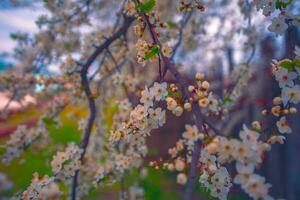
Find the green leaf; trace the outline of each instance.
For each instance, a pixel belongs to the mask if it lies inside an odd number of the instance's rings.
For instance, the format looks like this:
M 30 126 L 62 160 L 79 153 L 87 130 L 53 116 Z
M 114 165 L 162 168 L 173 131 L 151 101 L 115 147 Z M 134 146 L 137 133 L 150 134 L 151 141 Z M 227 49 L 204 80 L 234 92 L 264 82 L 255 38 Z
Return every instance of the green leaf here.
M 287 1 L 289 2 L 281 2 L 283 8 L 285 8 L 291 4 L 292 2 L 292 0 Z
M 49 0 L 43 0 L 44 4 L 49 4 Z
M 290 0 L 286 2 L 284 2 L 280 0 L 276 0 L 275 4 L 275 8 L 278 9 L 286 8 L 288 6 L 292 3 L 292 0 Z
M 181 99 L 182 98 L 182 94 L 179 92 L 168 92 L 168 95 L 166 96 L 178 99 Z
M 178 25 L 174 22 L 172 21 L 168 21 L 166 22 L 169 28 L 175 28 L 173 29 L 178 28 Z
M 64 43 L 65 50 L 67 51 L 71 51 L 72 49 L 72 43 L 68 42 Z
M 284 68 L 290 70 L 288 71 L 292 71 L 294 68 L 294 63 L 290 61 L 286 60 L 287 61 L 282 61 L 280 64 L 280 66 Z
M 157 149 L 153 148 L 150 148 L 148 154 L 150 156 L 156 156 L 157 154 Z
M 42 119 L 45 124 L 49 126 L 54 125 L 56 125 L 56 123 L 54 119 L 52 118 L 48 118 L 46 117 Z
M 223 104 L 231 103 L 232 101 L 232 99 L 231 98 L 227 96 L 228 97 L 224 97 L 222 101 L 223 101 Z
M 280 0 L 276 0 L 275 5 L 276 10 L 277 9 L 281 9 L 282 8 L 282 4 Z
M 149 12 L 154 8 L 155 4 L 155 0 L 148 0 L 147 2 L 143 3 L 141 3 L 138 7 L 140 11 L 145 13 Z
M 11 33 L 10 36 L 11 39 L 16 40 L 20 38 L 20 36 L 19 35 L 15 33 Z
M 154 45 L 150 51 L 146 54 L 144 59 L 146 60 L 146 61 L 150 59 L 157 54 L 158 54 L 159 50 L 159 46 L 158 45 Z
M 295 66 L 295 67 L 300 68 L 300 60 L 294 60 L 293 62 Z

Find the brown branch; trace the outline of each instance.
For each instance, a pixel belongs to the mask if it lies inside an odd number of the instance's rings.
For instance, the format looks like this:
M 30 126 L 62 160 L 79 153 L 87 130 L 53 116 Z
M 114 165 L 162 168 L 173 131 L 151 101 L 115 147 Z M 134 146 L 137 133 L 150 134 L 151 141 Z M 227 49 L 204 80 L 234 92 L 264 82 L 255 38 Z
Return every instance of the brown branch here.
M 82 140 L 80 144 L 80 146 L 83 150 L 80 159 L 82 163 L 89 143 L 89 140 L 92 129 L 96 116 L 97 111 L 96 106 L 95 100 L 92 94 L 89 83 L 88 76 L 88 70 L 89 68 L 100 54 L 112 44 L 115 40 L 119 39 L 122 35 L 126 34 L 127 31 L 134 19 L 133 17 L 125 17 L 124 19 L 124 23 L 122 27 L 110 37 L 108 38 L 98 47 L 96 49 L 88 59 L 84 65 L 82 65 L 82 68 L 80 72 L 81 79 L 81 83 L 83 87 L 84 92 L 88 100 L 89 107 L 89 111 L 90 111 L 88 120 L 87 125 L 84 131 L 84 135 Z M 77 170 L 73 178 L 71 194 L 71 198 L 72 200 L 76 200 L 76 193 L 78 182 L 79 170 Z

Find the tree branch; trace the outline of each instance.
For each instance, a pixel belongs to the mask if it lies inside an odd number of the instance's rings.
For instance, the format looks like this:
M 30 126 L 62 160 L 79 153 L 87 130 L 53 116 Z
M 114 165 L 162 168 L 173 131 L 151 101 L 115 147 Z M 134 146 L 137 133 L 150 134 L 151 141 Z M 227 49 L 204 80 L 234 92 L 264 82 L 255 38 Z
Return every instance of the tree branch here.
M 100 54 L 106 49 L 116 40 L 126 33 L 129 27 L 134 20 L 134 18 L 132 17 L 125 17 L 124 19 L 124 23 L 122 27 L 110 37 L 108 38 L 98 47 L 96 49 L 92 54 L 87 60 L 85 64 L 83 65 L 81 70 L 80 73 L 81 79 L 81 83 L 83 87 L 84 92 L 88 100 L 89 107 L 89 111 L 90 111 L 88 120 L 87 125 L 84 131 L 84 135 L 82 140 L 80 144 L 80 146 L 83 150 L 80 159 L 82 163 L 89 143 L 89 140 L 92 129 L 96 116 L 97 111 L 96 106 L 95 100 L 92 94 L 89 83 L 88 76 L 88 70 L 89 68 Z M 71 198 L 72 200 L 76 200 L 76 191 L 78 183 L 79 170 L 77 170 L 73 178 L 71 194 Z

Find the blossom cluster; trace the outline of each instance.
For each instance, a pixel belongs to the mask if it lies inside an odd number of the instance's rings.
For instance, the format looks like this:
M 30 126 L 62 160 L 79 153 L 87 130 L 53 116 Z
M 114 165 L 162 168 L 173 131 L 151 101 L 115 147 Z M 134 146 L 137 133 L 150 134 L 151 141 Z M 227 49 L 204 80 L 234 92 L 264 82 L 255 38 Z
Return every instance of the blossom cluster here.
M 219 101 L 211 91 L 210 93 L 210 83 L 204 79 L 204 75 L 200 73 L 196 73 L 195 78 L 196 82 L 196 86 L 190 85 L 188 88 L 188 90 L 192 95 L 193 100 L 198 102 L 199 107 L 206 111 L 211 112 L 218 115 L 220 110 L 221 110 L 219 103 Z
M 298 80 L 300 76 L 300 63 L 297 57 L 293 60 L 284 59 L 278 62 L 274 60 L 273 64 L 272 69 L 273 74 L 281 89 L 281 96 L 278 96 L 273 99 L 273 105 L 270 111 L 266 110 L 266 109 L 261 112 L 265 115 L 267 114 L 271 114 L 277 118 L 279 118 L 276 124 L 279 132 L 283 134 L 287 133 L 291 133 L 292 131 L 287 118 L 288 115 L 297 113 L 297 108 L 294 106 L 300 102 L 300 87 L 298 83 Z M 279 137 L 284 139 L 284 136 Z M 275 138 L 273 136 L 273 141 Z
M 158 127 L 162 126 L 165 122 L 165 111 L 160 108 L 161 107 L 154 108 L 154 101 L 164 100 L 167 95 L 167 83 L 155 83 L 152 87 L 148 89 L 147 86 L 141 93 L 140 103 L 130 112 L 129 118 L 127 122 L 123 122 L 121 126 L 116 130 L 111 132 L 110 136 L 110 140 L 116 142 L 121 139 L 125 141 L 128 135 L 149 135 L 151 130 Z
M 271 146 L 265 142 L 259 141 L 259 137 L 260 135 L 257 131 L 249 129 L 244 125 L 244 129 L 239 134 L 241 140 L 233 139 L 229 139 L 220 136 L 216 138 L 210 143 L 206 147 L 209 153 L 217 153 L 217 160 L 221 163 L 227 163 L 236 160 L 236 167 L 238 174 L 233 181 L 241 186 L 252 198 L 257 199 L 261 198 L 263 199 L 270 198 L 268 194 L 268 190 L 271 185 L 266 183 L 264 178 L 254 173 L 254 167 L 261 163 L 262 161 L 263 154 L 267 151 L 271 149 Z M 257 184 L 260 187 L 256 187 Z M 252 169 L 251 171 L 247 169 Z
M 290 23 L 292 25 L 299 26 L 300 24 L 300 16 L 293 16 L 289 13 L 288 8 L 288 6 L 293 2 L 291 1 L 285 1 L 277 0 L 279 1 L 267 0 L 254 0 L 253 3 L 257 10 L 262 10 L 263 15 L 268 16 L 272 16 L 273 12 L 275 16 L 272 18 L 272 22 L 271 24 L 268 28 L 269 31 L 273 32 L 277 35 L 282 35 L 287 29 Z M 275 13 L 279 13 L 278 12 L 280 13 L 276 15 Z M 279 11 L 277 12 L 274 11 Z
M 22 193 L 22 200 L 33 199 L 41 199 L 41 198 L 45 199 L 49 199 L 49 197 L 53 197 L 53 199 L 55 199 L 59 197 L 61 193 L 58 188 L 58 187 L 54 182 L 54 178 L 46 175 L 41 177 L 38 173 L 34 173 L 33 176 L 33 178 L 30 185 L 27 189 L 27 190 Z
M 3 156 L 2 161 L 3 163 L 8 164 L 14 159 L 20 157 L 21 153 L 38 139 L 40 138 L 44 139 L 48 137 L 48 130 L 47 130 L 43 121 L 39 121 L 37 125 L 37 127 L 29 128 L 25 125 L 22 125 L 18 126 L 16 130 L 11 134 L 9 140 L 5 143 L 4 147 L 6 151 L 5 152 Z
M 230 80 L 234 80 L 234 85 L 231 90 L 229 89 L 227 90 L 225 94 L 225 98 L 223 98 L 223 103 L 225 107 L 229 107 L 233 105 L 243 94 L 245 86 L 247 85 L 249 80 L 252 76 L 252 72 L 246 65 L 242 65 L 233 69 L 233 70 L 230 75 Z
M 69 143 L 65 151 L 61 152 L 57 152 L 56 155 L 53 156 L 53 160 L 51 162 L 52 169 L 57 179 L 65 180 L 73 176 L 74 176 L 75 172 L 80 169 L 81 165 L 81 163 L 80 158 L 83 150 L 81 149 L 76 145 L 72 143 Z
M 211 193 L 209 194 L 214 197 L 223 200 L 227 199 L 227 196 L 231 186 L 232 186 L 231 179 L 227 170 L 225 167 L 221 167 L 217 168 L 216 166 L 216 168 L 214 171 L 210 172 L 208 172 L 204 170 L 199 180 L 202 186 L 209 189 Z M 206 163 L 211 165 L 213 163 Z
M 259 140 L 261 127 L 257 122 L 252 122 L 252 129 L 247 128 L 245 124 L 243 129 L 239 134 L 240 139 L 231 139 L 221 136 L 208 136 L 199 132 L 196 126 L 186 125 L 186 131 L 182 134 L 183 139 L 181 139 L 176 143 L 176 147 L 169 149 L 169 153 L 171 156 L 171 161 L 165 162 L 163 167 L 171 171 L 178 170 L 177 181 L 180 184 L 185 184 L 187 180 L 187 175 L 183 172 L 191 161 L 191 152 L 193 151 L 195 142 L 201 140 L 203 144 L 199 161 L 201 173 L 200 182 L 202 185 L 210 190 L 212 196 L 221 199 L 226 199 L 230 188 L 232 185 L 230 176 L 226 168 L 221 165 L 235 161 L 236 161 L 236 166 L 237 174 L 233 179 L 235 184 L 240 184 L 242 188 L 251 197 L 255 199 L 272 199 L 268 192 L 271 185 L 265 182 L 265 178 L 259 175 L 254 172 L 255 167 L 262 163 L 262 159 L 265 152 L 271 150 L 270 140 L 264 142 Z M 151 166 L 158 166 L 154 161 Z

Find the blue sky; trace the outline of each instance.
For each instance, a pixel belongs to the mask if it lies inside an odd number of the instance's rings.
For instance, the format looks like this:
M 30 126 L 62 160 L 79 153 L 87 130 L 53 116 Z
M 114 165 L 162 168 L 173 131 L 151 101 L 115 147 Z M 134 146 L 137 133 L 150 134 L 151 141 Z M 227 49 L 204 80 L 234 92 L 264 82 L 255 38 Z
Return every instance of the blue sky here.
M 10 33 L 20 31 L 33 33 L 37 31 L 37 28 L 35 24 L 35 21 L 40 14 L 45 11 L 40 8 L 36 6 L 34 7 L 22 7 L 14 8 L 10 7 L 7 3 L 1 1 L 0 6 L 0 39 L 1 43 L 0 48 L 0 52 L 6 51 L 8 52 L 12 52 L 12 51 L 15 46 L 15 42 L 10 39 Z

